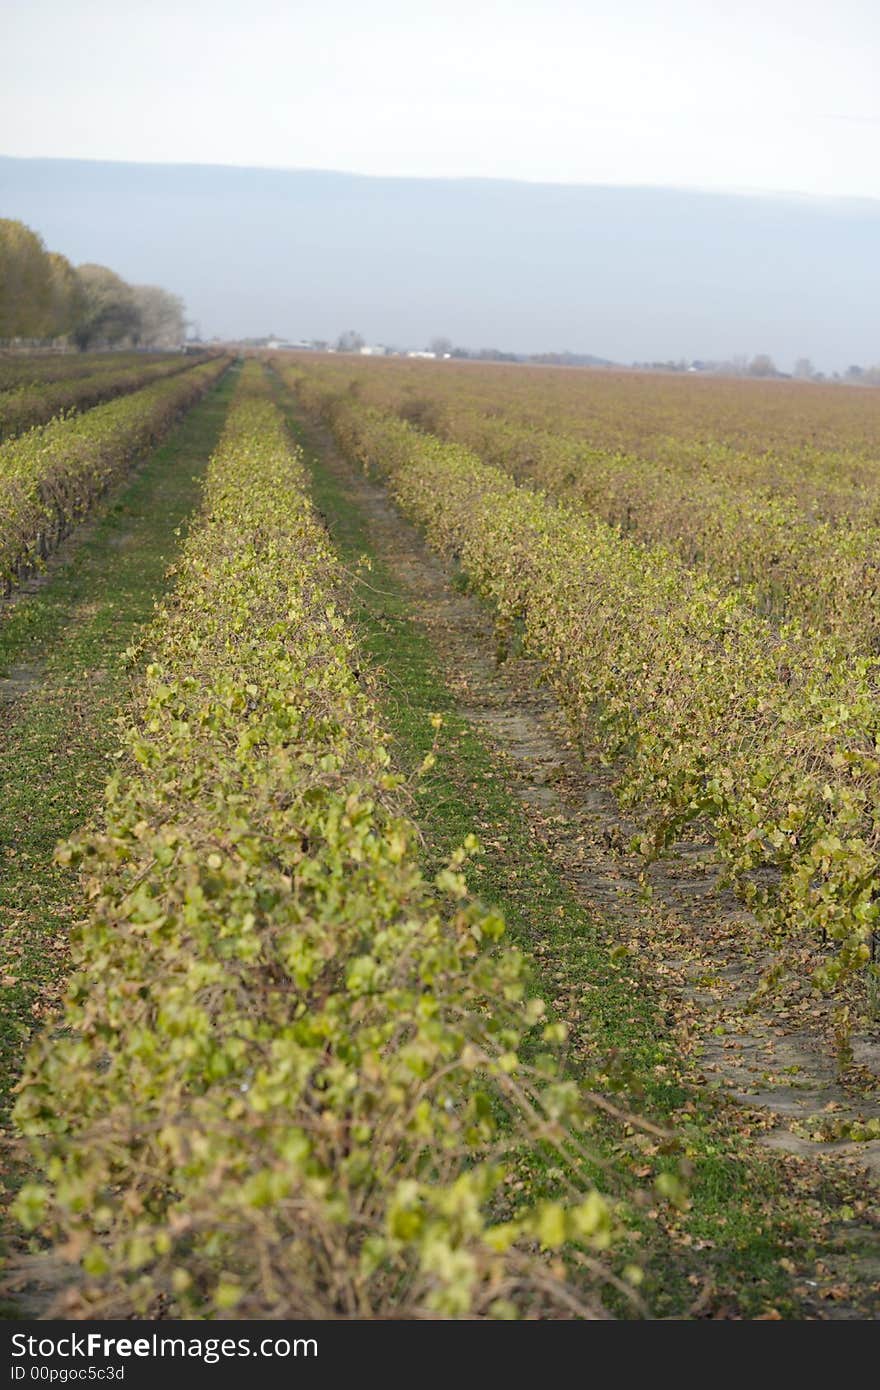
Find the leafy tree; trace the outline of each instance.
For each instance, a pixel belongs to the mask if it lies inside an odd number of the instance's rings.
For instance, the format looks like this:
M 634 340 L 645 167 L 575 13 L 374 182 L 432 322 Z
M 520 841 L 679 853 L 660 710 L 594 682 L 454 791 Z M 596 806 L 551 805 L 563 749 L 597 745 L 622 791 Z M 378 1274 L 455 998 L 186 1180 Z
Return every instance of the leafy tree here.
M 795 378 L 805 380 L 812 379 L 815 375 L 815 369 L 811 360 L 807 357 L 799 357 L 795 363 L 794 368 L 794 373 Z
M 749 364 L 748 371 L 751 376 L 764 378 L 776 376 L 778 373 L 775 365 L 771 357 L 766 354 L 759 354 L 752 358 Z
M 18 220 L 0 219 L 0 341 L 19 338 L 49 340 L 70 337 L 81 350 L 100 345 L 113 345 L 128 340 L 149 346 L 172 347 L 181 343 L 185 332 L 184 307 L 180 298 L 156 286 L 132 287 L 104 265 L 86 264 L 75 270 L 63 255 L 48 251 L 39 235 Z
M 184 306 L 181 298 L 157 286 L 134 286 L 132 291 L 139 317 L 139 324 L 134 334 L 135 341 L 144 346 L 170 348 L 178 347 L 183 340 L 185 329 Z
M 75 270 L 66 257 L 56 252 L 48 252 L 50 292 L 45 332 L 45 336 L 55 339 L 70 335 L 81 317 L 84 307 L 84 296 L 80 280 Z
M 141 323 L 134 291 L 124 280 L 106 267 L 94 264 L 86 264 L 77 269 L 83 297 L 83 306 L 72 335 L 78 347 L 83 350 L 102 344 L 113 345 L 128 337 L 135 337 Z
M 41 238 L 20 221 L 0 219 L 0 339 L 41 336 L 50 308 L 51 294 L 49 258 Z

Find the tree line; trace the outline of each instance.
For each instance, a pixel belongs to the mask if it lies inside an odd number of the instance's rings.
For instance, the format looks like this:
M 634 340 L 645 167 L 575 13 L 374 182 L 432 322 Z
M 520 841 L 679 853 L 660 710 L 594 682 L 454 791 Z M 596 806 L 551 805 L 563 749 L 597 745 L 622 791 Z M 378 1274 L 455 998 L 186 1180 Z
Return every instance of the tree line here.
M 179 345 L 184 335 L 184 305 L 179 297 L 157 286 L 130 285 L 109 268 L 92 263 L 74 267 L 62 254 L 47 250 L 41 237 L 19 220 L 0 219 L 0 342 L 12 343 L 19 339 L 31 343 L 67 342 L 82 350 L 120 346 L 173 348 Z

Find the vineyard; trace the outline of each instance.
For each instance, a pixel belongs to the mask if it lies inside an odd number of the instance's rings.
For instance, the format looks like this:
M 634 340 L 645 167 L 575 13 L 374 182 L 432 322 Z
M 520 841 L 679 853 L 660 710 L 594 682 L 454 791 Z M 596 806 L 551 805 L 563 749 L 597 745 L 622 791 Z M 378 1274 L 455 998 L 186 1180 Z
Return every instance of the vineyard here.
M 143 385 L 140 375 L 131 382 L 142 386 L 111 405 L 78 416 L 58 418 L 42 428 L 36 427 L 0 448 L 0 582 L 9 590 L 16 579 L 53 550 L 75 521 L 86 514 L 94 501 L 150 442 L 160 437 L 172 417 L 192 403 L 229 364 L 221 357 L 199 367 L 169 373 L 163 364 L 156 386 Z
M 647 812 L 640 848 L 648 855 L 675 841 L 687 826 L 706 827 L 737 888 L 780 936 L 802 932 L 840 946 L 816 970 L 822 985 L 875 960 L 880 907 L 878 790 L 880 735 L 877 699 L 877 536 L 871 523 L 855 525 L 857 509 L 836 524 L 821 518 L 821 489 L 809 489 L 809 506 L 785 497 L 786 518 L 773 506 L 781 465 L 768 461 L 762 487 L 712 480 L 720 499 L 711 506 L 683 462 L 680 492 L 650 461 L 619 456 L 615 475 L 594 447 L 580 448 L 573 438 L 509 425 L 502 414 L 470 415 L 464 390 L 418 399 L 416 410 L 404 389 L 385 410 L 302 373 L 297 385 L 306 403 L 328 420 L 345 452 L 387 477 L 401 506 L 495 610 L 500 632 L 540 658 L 576 731 L 593 729 L 621 771 L 618 787 L 624 805 Z M 711 512 L 718 554 L 697 539 L 689 555 L 671 534 L 701 538 Z M 400 416 L 439 417 L 441 439 Z M 749 576 L 779 566 L 765 589 Z M 792 477 L 807 471 L 795 453 Z M 800 555 L 812 552 L 804 580 Z M 644 498 L 652 466 L 655 486 Z
M 0 391 L 0 440 L 10 438 L 66 412 L 82 411 L 100 403 L 142 388 L 150 383 L 185 371 L 193 365 L 192 359 L 181 359 L 180 354 L 154 358 L 96 364 L 94 370 L 68 378 L 34 382 L 20 381 L 8 390 Z
M 861 1318 L 880 1311 L 880 397 L 874 390 L 289 353 L 198 361 L 119 354 L 3 362 L 0 386 L 0 1050 L 4 1061 L 7 1169 L 3 1289 L 10 1316 L 82 1318 Z

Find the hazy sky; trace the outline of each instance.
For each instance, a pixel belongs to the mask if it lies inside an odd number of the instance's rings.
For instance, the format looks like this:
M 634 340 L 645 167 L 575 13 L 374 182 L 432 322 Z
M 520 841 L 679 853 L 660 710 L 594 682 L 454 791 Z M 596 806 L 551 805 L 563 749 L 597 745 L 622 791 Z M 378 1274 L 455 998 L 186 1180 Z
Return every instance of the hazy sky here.
M 706 188 L 771 189 L 880 198 L 880 4 L 873 0 L 503 0 L 98 0 L 0 0 L 4 76 L 0 91 L 0 150 L 3 154 L 337 169 L 392 175 L 473 175 L 567 182 L 678 185 Z

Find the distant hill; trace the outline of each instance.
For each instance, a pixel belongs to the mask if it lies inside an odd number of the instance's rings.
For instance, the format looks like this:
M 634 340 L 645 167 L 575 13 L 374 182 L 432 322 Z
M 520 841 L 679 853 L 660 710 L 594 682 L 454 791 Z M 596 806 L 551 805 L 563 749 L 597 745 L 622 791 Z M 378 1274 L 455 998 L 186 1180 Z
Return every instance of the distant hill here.
M 23 219 L 72 260 L 106 262 L 134 283 L 160 283 L 181 294 L 204 334 L 334 338 L 342 329 L 358 329 L 369 341 L 421 346 L 437 334 L 467 346 L 536 353 L 568 351 L 621 361 L 770 353 L 783 368 L 803 354 L 825 369 L 880 360 L 880 202 L 692 192 L 674 190 L 546 185 L 487 180 L 389 179 L 327 172 L 0 158 L 0 216 Z

